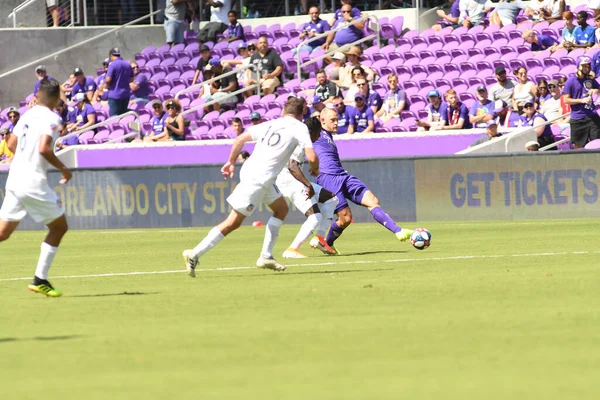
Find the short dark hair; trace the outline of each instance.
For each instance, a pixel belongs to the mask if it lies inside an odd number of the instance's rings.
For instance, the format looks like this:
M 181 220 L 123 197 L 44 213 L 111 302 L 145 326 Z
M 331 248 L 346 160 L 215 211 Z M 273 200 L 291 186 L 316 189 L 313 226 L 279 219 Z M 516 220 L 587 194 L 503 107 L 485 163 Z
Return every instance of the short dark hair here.
M 233 123 L 237 123 L 241 124 L 242 122 L 242 120 L 240 118 L 236 117 L 234 117 L 231 122 Z
M 40 83 L 39 91 L 45 93 L 48 98 L 55 98 L 60 97 L 60 84 L 57 80 L 53 79 L 42 79 Z
M 267 45 L 269 43 L 269 39 L 267 35 L 261 34 L 263 35 L 260 35 L 257 39 L 257 41 L 261 39 L 262 38 L 263 38 L 267 41 Z
M 318 133 L 322 130 L 322 126 L 320 121 L 318 117 L 310 117 L 305 120 L 305 124 L 307 127 L 311 135 Z
M 327 76 L 327 71 L 326 73 L 325 69 L 321 68 L 323 69 L 318 69 L 320 70 L 316 71 L 315 76 L 321 73 L 325 73 Z
M 238 14 L 236 10 L 231 10 L 228 12 L 228 16 L 230 15 L 234 15 L 237 19 L 238 15 Z
M 303 99 L 297 98 L 290 98 L 284 105 L 283 112 L 286 114 L 292 115 L 296 117 L 301 117 L 303 114 L 304 104 Z
M 587 12 L 582 10 L 577 13 L 577 16 L 581 17 L 585 17 L 587 22 L 588 15 Z

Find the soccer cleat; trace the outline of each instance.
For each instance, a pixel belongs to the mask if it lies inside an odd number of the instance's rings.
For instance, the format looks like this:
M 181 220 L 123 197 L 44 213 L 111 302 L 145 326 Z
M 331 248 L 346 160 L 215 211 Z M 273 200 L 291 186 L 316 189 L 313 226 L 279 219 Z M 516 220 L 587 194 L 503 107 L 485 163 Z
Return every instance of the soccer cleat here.
M 256 263 L 256 266 L 260 268 L 269 269 L 276 271 L 285 271 L 286 267 L 286 266 L 280 264 L 273 258 L 267 258 L 260 256 Z
M 46 295 L 48 297 L 58 297 L 62 296 L 62 292 L 60 290 L 53 288 L 49 281 L 41 279 L 36 277 L 28 287 L 30 291 Z
M 325 239 L 321 236 L 314 236 L 310 241 L 310 247 L 321 251 L 325 254 L 330 255 L 334 255 L 338 254 L 335 249 L 328 245 Z
M 412 230 L 402 228 L 401 231 L 400 231 L 395 234 L 398 240 L 399 240 L 402 242 L 404 242 L 410 238 L 413 232 Z
M 308 257 L 299 252 L 297 249 L 292 248 L 288 248 L 283 254 L 283 258 L 288 258 L 288 259 L 292 258 L 295 259 L 299 259 L 308 258 Z
M 192 250 L 184 250 L 183 253 L 184 260 L 186 267 L 187 272 L 190 277 L 195 278 L 196 274 L 195 269 L 198 264 L 198 259 L 192 256 Z

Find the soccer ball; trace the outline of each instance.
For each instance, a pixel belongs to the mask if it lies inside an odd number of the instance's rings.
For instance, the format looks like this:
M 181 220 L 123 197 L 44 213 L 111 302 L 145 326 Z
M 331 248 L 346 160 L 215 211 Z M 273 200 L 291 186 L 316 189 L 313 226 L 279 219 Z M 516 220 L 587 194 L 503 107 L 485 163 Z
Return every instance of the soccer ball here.
M 431 242 L 431 233 L 427 229 L 423 228 L 417 228 L 412 232 L 410 239 L 411 244 L 418 250 L 423 250 L 429 247 Z

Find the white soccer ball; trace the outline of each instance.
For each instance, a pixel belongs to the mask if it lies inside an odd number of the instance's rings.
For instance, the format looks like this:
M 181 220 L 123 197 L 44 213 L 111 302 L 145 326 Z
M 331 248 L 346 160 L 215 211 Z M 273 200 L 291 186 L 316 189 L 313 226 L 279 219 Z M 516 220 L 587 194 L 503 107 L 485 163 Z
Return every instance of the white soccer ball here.
M 431 233 L 427 229 L 423 228 L 417 228 L 412 232 L 410 239 L 411 244 L 418 250 L 423 250 L 429 247 L 431 242 Z

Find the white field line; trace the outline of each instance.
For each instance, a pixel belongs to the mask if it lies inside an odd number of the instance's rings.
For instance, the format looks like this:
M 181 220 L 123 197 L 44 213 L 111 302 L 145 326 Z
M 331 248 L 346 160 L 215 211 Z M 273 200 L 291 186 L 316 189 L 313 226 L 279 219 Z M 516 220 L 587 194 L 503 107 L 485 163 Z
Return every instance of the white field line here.
M 380 260 L 361 260 L 337 262 L 304 263 L 302 264 L 285 264 L 289 267 L 320 266 L 349 265 L 384 263 L 396 263 L 417 262 L 480 259 L 486 259 L 510 257 L 543 257 L 565 255 L 599 254 L 600 250 L 595 251 L 554 252 L 499 255 L 471 255 L 444 257 L 415 258 Z M 53 276 L 52 279 L 75 279 L 124 276 L 143 275 L 171 274 L 187 272 L 183 269 L 178 270 L 148 271 L 111 273 L 65 276 Z M 256 269 L 256 267 L 243 266 L 239 267 L 205 268 L 199 268 L 196 272 L 221 271 L 227 271 Z M 32 277 L 18 277 L 16 278 L 1 278 L 0 282 L 30 280 Z M 330 272 L 335 273 L 335 271 Z

